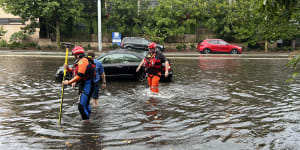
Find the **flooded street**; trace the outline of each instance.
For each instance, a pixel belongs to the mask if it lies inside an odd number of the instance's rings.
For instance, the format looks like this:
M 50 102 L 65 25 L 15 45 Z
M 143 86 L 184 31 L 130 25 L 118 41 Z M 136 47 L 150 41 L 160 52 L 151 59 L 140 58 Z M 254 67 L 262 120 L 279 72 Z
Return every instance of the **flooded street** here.
M 191 59 L 171 59 L 174 73 L 172 82 L 164 82 L 160 84 L 160 94 L 154 96 L 148 91 L 146 82 L 130 81 L 108 81 L 106 90 L 100 92 L 99 107 L 92 109 L 91 119 L 89 124 L 82 122 L 77 107 L 78 98 L 77 90 L 70 87 L 65 88 L 62 119 L 62 125 L 58 126 L 58 119 L 60 103 L 61 87 L 60 82 L 55 81 L 55 72 L 64 62 L 64 58 L 30 57 L 0 57 L 0 149 L 80 149 L 84 150 L 89 149 L 122 150 L 126 149 L 135 150 L 154 150 L 158 149 L 169 150 L 252 150 L 271 150 L 286 149 L 295 150 L 300 148 L 300 106 L 299 95 L 300 85 L 284 82 L 291 77 L 292 70 L 286 67 L 288 59 L 268 59 L 242 58 L 229 56 L 218 58 L 195 57 Z

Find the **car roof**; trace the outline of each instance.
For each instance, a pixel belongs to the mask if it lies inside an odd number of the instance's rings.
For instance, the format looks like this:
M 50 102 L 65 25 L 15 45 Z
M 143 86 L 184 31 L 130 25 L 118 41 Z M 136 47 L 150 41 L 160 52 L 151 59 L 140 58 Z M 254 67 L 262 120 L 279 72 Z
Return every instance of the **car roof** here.
M 122 40 L 122 42 L 125 42 L 129 40 L 135 40 L 139 39 L 146 40 L 150 42 L 151 41 L 147 39 L 142 37 L 124 37 Z
M 207 41 L 216 40 L 220 40 L 224 41 L 221 39 L 206 39 L 203 41 Z
M 146 38 L 140 37 L 125 37 L 122 39 L 144 39 Z

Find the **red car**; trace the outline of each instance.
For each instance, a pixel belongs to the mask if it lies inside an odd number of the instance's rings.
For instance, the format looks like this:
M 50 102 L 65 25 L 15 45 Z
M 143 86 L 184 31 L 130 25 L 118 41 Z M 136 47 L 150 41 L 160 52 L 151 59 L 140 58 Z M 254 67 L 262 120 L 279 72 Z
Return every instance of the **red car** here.
M 233 45 L 228 43 L 225 41 L 221 39 L 205 39 L 207 40 L 203 40 L 203 42 L 199 43 L 198 42 L 197 49 L 200 53 L 209 54 L 207 53 L 218 52 L 225 53 L 223 52 L 234 54 L 241 54 L 242 52 L 242 47 L 237 45 Z

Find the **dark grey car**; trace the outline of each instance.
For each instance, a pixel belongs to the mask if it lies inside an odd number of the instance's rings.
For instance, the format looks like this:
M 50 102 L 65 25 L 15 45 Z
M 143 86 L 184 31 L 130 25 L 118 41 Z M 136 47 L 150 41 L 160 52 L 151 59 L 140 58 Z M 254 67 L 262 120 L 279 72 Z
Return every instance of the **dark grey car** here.
M 117 49 L 119 50 L 113 50 L 107 53 L 105 53 L 95 58 L 101 62 L 102 62 L 106 76 L 108 79 L 129 78 L 134 78 L 138 80 L 145 80 L 145 73 L 144 68 L 140 69 L 140 71 L 136 73 L 136 70 L 140 63 L 147 53 L 146 51 L 122 49 Z M 164 76 L 164 62 L 163 65 L 162 78 L 161 76 L 162 81 L 171 81 L 173 72 L 172 73 L 171 64 L 170 62 L 169 75 L 166 79 Z M 57 70 L 56 75 L 56 79 L 61 81 L 63 77 L 64 67 L 65 66 L 62 66 Z M 67 73 L 66 79 L 71 79 L 72 75 L 71 73 Z M 71 65 L 68 67 L 72 67 Z
M 121 43 L 121 48 L 130 49 L 135 49 L 148 50 L 148 45 L 153 41 L 148 40 L 144 38 L 138 37 L 124 37 Z M 157 48 L 162 52 L 163 52 L 165 48 L 164 47 L 163 45 L 157 44 Z

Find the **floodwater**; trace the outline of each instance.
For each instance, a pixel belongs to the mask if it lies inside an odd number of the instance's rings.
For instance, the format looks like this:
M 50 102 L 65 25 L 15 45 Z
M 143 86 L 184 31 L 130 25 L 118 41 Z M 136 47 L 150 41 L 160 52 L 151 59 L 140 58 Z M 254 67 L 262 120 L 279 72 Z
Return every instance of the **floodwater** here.
M 70 87 L 65 88 L 62 119 L 62 126 L 58 125 L 61 89 L 61 84 L 55 80 L 54 75 L 58 67 L 65 62 L 63 58 L 27 57 L 1 57 L 0 62 L 0 149 L 75 149 L 134 150 L 150 150 L 154 149 L 171 150 L 257 150 L 300 149 L 300 117 L 299 84 L 285 82 L 291 75 L 292 70 L 286 67 L 287 59 L 241 59 L 228 55 L 227 57 L 221 58 L 216 57 L 208 59 L 204 57 L 196 57 L 192 59 L 171 59 L 174 71 L 173 82 L 160 83 L 160 95 L 151 95 L 147 88 L 146 82 L 132 81 L 108 81 L 106 90 L 100 92 L 99 107 L 92 109 L 90 123 L 83 123 L 77 109 L 77 90 Z

